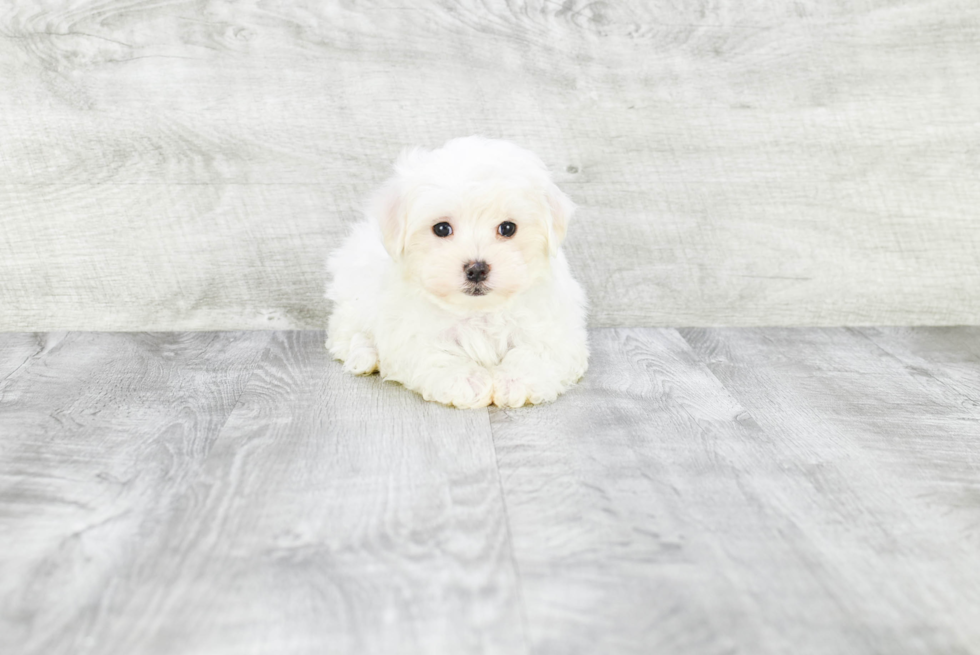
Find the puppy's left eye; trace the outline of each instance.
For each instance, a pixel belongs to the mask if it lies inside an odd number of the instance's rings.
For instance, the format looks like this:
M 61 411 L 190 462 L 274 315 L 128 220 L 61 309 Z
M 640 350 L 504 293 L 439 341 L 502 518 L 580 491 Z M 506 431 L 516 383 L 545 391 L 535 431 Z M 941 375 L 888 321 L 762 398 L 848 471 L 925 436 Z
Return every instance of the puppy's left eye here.
M 517 228 L 516 224 L 510 221 L 505 221 L 498 226 L 497 231 L 499 235 L 506 238 L 511 237 L 516 233 Z

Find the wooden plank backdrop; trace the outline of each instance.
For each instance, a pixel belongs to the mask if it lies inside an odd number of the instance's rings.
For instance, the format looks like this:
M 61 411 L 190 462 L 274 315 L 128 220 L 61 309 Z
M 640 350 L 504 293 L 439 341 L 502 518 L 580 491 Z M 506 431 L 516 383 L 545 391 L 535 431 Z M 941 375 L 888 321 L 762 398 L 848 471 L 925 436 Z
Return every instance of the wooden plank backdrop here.
M 511 139 L 538 152 L 580 207 L 566 249 L 593 302 L 592 326 L 693 325 L 963 324 L 980 322 L 980 8 L 974 0 L 751 1 L 734 0 L 586 2 L 582 1 L 299 2 L 12 0 L 0 6 L 0 330 L 321 328 L 330 309 L 322 296 L 324 257 L 358 215 L 361 199 L 382 180 L 400 149 L 475 133 Z

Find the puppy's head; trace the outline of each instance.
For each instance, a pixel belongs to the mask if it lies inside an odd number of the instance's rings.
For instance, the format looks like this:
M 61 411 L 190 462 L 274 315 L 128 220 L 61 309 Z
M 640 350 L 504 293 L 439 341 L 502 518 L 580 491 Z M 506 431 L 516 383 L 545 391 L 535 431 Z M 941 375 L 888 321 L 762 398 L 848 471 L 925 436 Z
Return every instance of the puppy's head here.
M 506 141 L 470 137 L 452 140 L 435 151 L 413 150 L 402 154 L 395 166 L 395 174 L 374 197 L 370 211 L 379 221 L 386 248 L 406 279 L 444 303 L 466 309 L 492 309 L 530 286 L 550 270 L 550 258 L 556 255 L 575 205 L 552 182 L 542 162 L 532 153 Z

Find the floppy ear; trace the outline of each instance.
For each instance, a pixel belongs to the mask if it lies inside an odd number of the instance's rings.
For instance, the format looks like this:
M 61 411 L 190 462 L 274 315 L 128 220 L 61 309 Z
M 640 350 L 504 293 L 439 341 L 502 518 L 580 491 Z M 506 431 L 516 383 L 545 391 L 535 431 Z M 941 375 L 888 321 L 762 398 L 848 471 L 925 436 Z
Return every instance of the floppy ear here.
M 404 251 L 407 236 L 410 199 L 410 184 L 408 174 L 422 163 L 428 152 L 420 148 L 403 150 L 394 165 L 395 173 L 372 197 L 368 206 L 368 212 L 379 224 L 386 250 L 393 259 L 398 260 Z
M 568 222 L 575 210 L 575 206 L 569 197 L 565 194 L 553 183 L 549 182 L 547 192 L 547 196 L 550 213 L 550 218 L 548 226 L 548 244 L 550 257 L 556 256 L 561 243 L 564 239 L 567 229 Z
M 395 260 L 399 259 L 404 250 L 407 227 L 407 215 L 402 181 L 396 176 L 388 180 L 371 198 L 368 209 L 371 216 L 378 222 L 383 239 L 384 246 L 390 256 Z

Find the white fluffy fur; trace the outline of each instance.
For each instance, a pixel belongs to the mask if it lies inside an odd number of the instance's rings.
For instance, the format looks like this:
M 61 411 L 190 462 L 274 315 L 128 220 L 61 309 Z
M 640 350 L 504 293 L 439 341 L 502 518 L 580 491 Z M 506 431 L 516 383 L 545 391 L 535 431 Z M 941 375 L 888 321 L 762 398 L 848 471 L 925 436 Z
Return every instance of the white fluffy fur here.
M 369 374 L 378 370 L 385 379 L 397 381 L 428 399 L 469 409 L 493 404 L 510 407 L 553 400 L 582 376 L 587 368 L 586 300 L 559 247 L 575 205 L 555 186 L 541 161 L 532 153 L 505 141 L 471 137 L 453 140 L 435 151 L 414 150 L 403 154 L 395 164 L 395 174 L 372 199 L 366 217 L 327 261 L 332 280 L 326 295 L 335 303 L 328 327 L 327 349 L 353 374 Z M 485 295 L 468 295 L 464 265 L 481 259 L 490 265 Z M 504 221 L 515 222 L 518 231 L 511 238 L 500 237 L 496 228 Z M 442 221 L 452 224 L 453 234 L 447 238 L 436 237 L 431 228 Z

